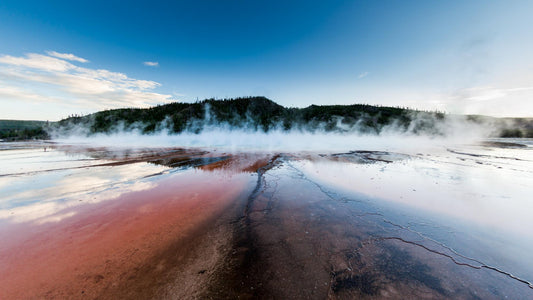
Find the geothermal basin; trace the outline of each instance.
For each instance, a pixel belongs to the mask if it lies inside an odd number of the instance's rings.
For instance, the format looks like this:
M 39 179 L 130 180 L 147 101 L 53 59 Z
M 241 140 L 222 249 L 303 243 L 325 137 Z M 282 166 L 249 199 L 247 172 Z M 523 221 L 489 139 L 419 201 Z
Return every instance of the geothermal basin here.
M 433 144 L 406 149 L 390 147 L 364 147 L 322 151 L 246 150 L 165 146 L 121 147 L 90 146 L 86 144 L 30 142 L 0 143 L 0 299 L 249 299 L 253 298 L 302 299 L 533 299 L 533 196 L 533 141 L 524 139 L 447 144 Z

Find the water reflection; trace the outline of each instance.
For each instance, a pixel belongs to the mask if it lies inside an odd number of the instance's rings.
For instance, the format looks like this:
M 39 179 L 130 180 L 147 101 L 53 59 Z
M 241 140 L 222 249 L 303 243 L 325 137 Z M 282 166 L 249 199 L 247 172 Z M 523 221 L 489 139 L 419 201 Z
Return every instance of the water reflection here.
M 504 230 L 533 239 L 529 234 L 529 230 L 533 225 L 533 220 L 529 214 L 533 209 L 531 194 L 533 187 L 533 150 L 504 149 L 485 147 L 465 147 L 461 149 L 443 149 L 429 153 L 420 153 L 410 156 L 391 153 L 385 154 L 378 152 L 356 152 L 323 156 L 319 159 L 296 162 L 297 166 L 309 177 L 322 182 L 377 198 L 384 199 L 432 212 L 471 221 L 490 228 Z M 369 160 L 375 163 L 355 164 L 346 162 L 365 162 Z
M 252 270 L 260 270 L 256 273 L 243 275 L 243 286 L 261 289 L 254 296 L 269 298 L 289 298 L 293 297 L 346 299 L 361 298 L 472 298 L 476 295 L 483 299 L 512 298 L 523 297 L 531 293 L 527 280 L 532 277 L 529 259 L 523 245 L 519 245 L 520 255 L 500 249 L 501 235 L 481 235 L 471 227 L 466 227 L 452 218 L 440 216 L 407 206 L 353 192 L 358 186 L 353 186 L 351 191 L 316 179 L 331 176 L 328 172 L 324 175 L 321 168 L 311 169 L 319 172 L 320 177 L 306 165 L 327 159 L 327 155 L 315 157 L 313 162 L 305 160 L 292 160 L 286 156 L 282 158 L 282 162 L 264 174 L 264 180 L 249 209 L 248 223 L 250 242 L 241 242 L 251 249 Z M 354 167 L 383 166 L 391 163 L 378 162 L 371 164 L 354 164 Z M 338 177 L 346 177 L 351 173 L 342 173 Z M 410 164 L 403 159 L 400 164 Z M 516 279 L 509 274 L 514 274 L 520 278 Z
M 231 241 L 228 216 L 234 217 L 234 209 L 250 192 L 256 180 L 256 174 L 239 168 L 255 164 L 257 160 L 233 164 L 227 155 L 212 155 L 204 151 L 176 149 L 141 149 L 85 148 L 56 145 L 45 152 L 38 148 L 15 149 L 2 151 L 3 158 L 11 157 L 12 168 L 0 176 L 0 241 L 0 299 L 48 298 L 102 298 L 149 298 L 160 284 L 164 274 L 187 271 L 197 274 L 198 270 L 182 267 L 199 254 L 204 267 L 217 263 L 219 247 L 226 246 Z M 35 166 L 16 168 L 17 163 L 23 163 L 27 157 Z M 177 290 L 184 291 L 195 283 L 186 282 Z M 213 231 L 224 236 L 204 240 Z M 67 162 L 59 166 L 49 160 Z M 197 281 L 200 286 L 207 284 L 198 277 Z M 204 169 L 205 164 L 219 165 Z
M 533 222 L 529 215 L 533 207 L 528 195 L 533 189 L 533 148 L 497 141 L 488 143 L 392 151 L 356 149 L 352 151 L 325 153 L 303 152 L 294 153 L 228 152 L 218 149 L 87 147 L 67 145 L 48 145 L 45 152 L 42 144 L 1 145 L 0 159 L 6 167 L 0 170 L 0 275 L 0 298 L 77 297 L 83 292 L 87 297 L 132 298 L 185 298 L 193 294 L 201 298 L 374 298 L 378 297 L 407 298 L 434 297 L 439 298 L 527 298 L 533 270 L 533 238 L 529 232 Z
M 531 216 L 533 205 L 530 194 L 533 189 L 533 150 L 528 147 L 505 148 L 484 144 L 457 146 L 403 156 L 394 155 L 397 159 L 386 160 L 381 159 L 361 164 L 360 152 L 319 156 L 314 159 L 297 161 L 290 163 L 310 180 L 322 186 L 322 190 L 330 191 L 336 200 L 349 203 L 362 214 L 371 214 L 365 218 L 376 218 L 375 223 L 395 224 L 389 230 L 407 235 L 398 237 L 403 242 L 429 242 L 428 249 L 443 249 L 458 262 L 467 257 L 475 260 L 474 266 L 486 264 L 525 278 L 531 283 L 532 278 L 533 260 L 530 255 L 533 250 L 533 236 L 529 233 L 533 223 Z
M 247 169 L 266 157 L 266 154 L 252 154 L 233 155 L 212 153 L 195 149 L 189 150 L 172 148 L 152 149 L 148 148 L 136 149 L 73 146 L 69 145 L 47 145 L 46 153 L 41 144 L 27 144 L 25 148 L 18 144 L 0 151 L 0 159 L 4 163 L 0 176 L 0 192 L 2 196 L 0 203 L 0 221 L 17 222 L 35 221 L 39 223 L 57 221 L 75 215 L 75 211 L 65 212 L 78 206 L 116 199 L 126 193 L 154 189 L 159 185 L 159 181 L 173 173 L 196 168 L 206 171 L 219 171 L 218 176 L 229 176 L 238 172 L 255 172 Z

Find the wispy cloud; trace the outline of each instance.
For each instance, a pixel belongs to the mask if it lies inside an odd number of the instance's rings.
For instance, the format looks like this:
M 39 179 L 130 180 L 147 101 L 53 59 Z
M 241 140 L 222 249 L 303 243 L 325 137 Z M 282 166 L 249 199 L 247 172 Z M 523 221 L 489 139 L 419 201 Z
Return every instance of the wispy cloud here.
M 477 86 L 447 91 L 435 92 L 428 91 L 411 94 L 401 95 L 397 93 L 395 98 L 401 100 L 400 104 L 430 110 L 438 109 L 439 110 L 457 114 L 478 114 L 502 117 L 530 117 L 533 110 L 533 104 L 530 99 L 533 99 L 533 86 L 524 85 L 520 86 Z
M 148 80 L 140 80 L 129 77 L 125 74 L 102 69 L 95 69 L 80 67 L 68 61 L 84 62 L 88 61 L 71 54 L 63 54 L 51 51 L 46 55 L 30 53 L 20 57 L 6 55 L 0 56 L 0 101 L 21 100 L 32 103 L 52 102 L 63 107 L 76 107 L 82 110 L 96 110 L 125 107 L 144 107 L 173 101 L 172 96 L 152 91 L 161 85 L 157 82 Z
M 160 63 L 156 62 L 147 61 L 142 63 L 146 66 L 155 67 L 159 66 L 159 64 Z
M 455 93 L 454 98 L 459 100 L 476 101 L 485 101 L 499 99 L 510 96 L 510 94 L 518 92 L 531 91 L 533 90 L 533 86 L 525 87 L 503 88 L 499 88 L 488 86 L 484 86 L 480 87 L 476 87 L 465 89 L 460 90 Z
M 366 72 L 366 71 L 358 75 L 358 79 L 361 79 L 369 75 L 369 72 Z
M 39 70 L 49 72 L 65 72 L 77 68 L 74 65 L 64 60 L 49 56 L 38 54 L 31 53 L 26 55 L 26 57 L 17 57 L 6 55 L 0 57 L 0 63 L 7 65 L 21 67 L 21 69 L 28 69 Z
M 55 51 L 47 51 L 47 54 L 54 57 L 68 60 L 73 61 L 75 61 L 83 63 L 87 63 L 89 61 L 87 60 L 79 57 L 74 55 L 75 54 L 59 53 Z
M 25 90 L 15 87 L 0 87 L 0 98 L 7 98 L 14 99 L 20 101 L 29 101 L 52 102 L 50 103 L 58 102 L 58 99 L 51 98 L 25 91 Z

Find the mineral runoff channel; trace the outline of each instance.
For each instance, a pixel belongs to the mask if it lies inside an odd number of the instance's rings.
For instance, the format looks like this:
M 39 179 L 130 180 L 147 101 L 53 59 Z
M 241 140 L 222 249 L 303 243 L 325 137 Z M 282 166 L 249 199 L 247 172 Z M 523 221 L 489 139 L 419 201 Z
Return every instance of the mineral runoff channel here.
M 357 150 L 343 153 L 313 153 L 226 152 L 222 149 L 146 148 L 111 148 L 49 143 L 1 143 L 0 150 L 0 299 L 255 299 L 259 298 L 296 299 L 446 299 L 533 299 L 533 240 L 532 229 L 533 154 L 530 140 L 518 140 L 511 143 L 495 142 L 428 149 L 423 152 L 402 152 Z

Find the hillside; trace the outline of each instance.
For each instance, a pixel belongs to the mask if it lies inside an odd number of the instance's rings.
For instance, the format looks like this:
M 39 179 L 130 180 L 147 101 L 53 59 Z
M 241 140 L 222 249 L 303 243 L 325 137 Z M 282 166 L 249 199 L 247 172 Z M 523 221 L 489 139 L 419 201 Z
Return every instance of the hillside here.
M 49 135 L 45 129 L 47 128 L 49 122 L 43 121 L 34 121 L 12 120 L 0 120 L 0 140 L 9 141 L 16 140 L 39 139 L 48 139 Z
M 424 131 L 435 133 L 435 122 L 444 118 L 444 114 L 389 107 L 380 107 L 359 104 L 322 106 L 312 105 L 306 108 L 286 108 L 264 97 L 249 97 L 243 98 L 218 100 L 210 99 L 195 103 L 173 103 L 145 109 L 120 109 L 103 111 L 85 116 L 68 118 L 58 122 L 57 129 L 62 132 L 72 131 L 81 128 L 86 128 L 88 134 L 103 132 L 111 132 L 118 129 L 137 129 L 144 133 L 150 133 L 163 129 L 167 129 L 172 133 L 179 133 L 184 131 L 199 132 L 210 126 L 225 126 L 229 128 L 236 128 L 262 131 L 267 132 L 274 129 L 281 130 L 297 130 L 314 131 L 318 130 L 343 132 L 356 130 L 361 132 L 378 133 L 389 126 L 399 127 L 403 130 L 411 130 L 415 132 Z
M 58 135 L 108 133 L 124 130 L 138 130 L 145 135 L 163 130 L 175 135 L 184 131 L 198 133 L 208 128 L 242 129 L 247 130 L 268 132 L 272 130 L 295 130 L 311 132 L 321 131 L 330 132 L 352 132 L 378 134 L 385 131 L 402 132 L 417 134 L 444 135 L 451 124 L 467 124 L 484 126 L 492 129 L 491 136 L 508 137 L 533 137 L 533 119 L 523 118 L 498 118 L 473 115 L 463 116 L 393 107 L 384 107 L 360 104 L 346 105 L 312 105 L 305 108 L 286 108 L 264 97 L 245 97 L 241 98 L 219 100 L 209 99 L 194 103 L 172 103 L 144 109 L 136 108 L 127 108 L 102 111 L 84 116 L 73 116 L 51 124 L 39 121 L 0 121 L 0 138 L 5 140 L 39 138 L 47 138 L 49 134 Z

